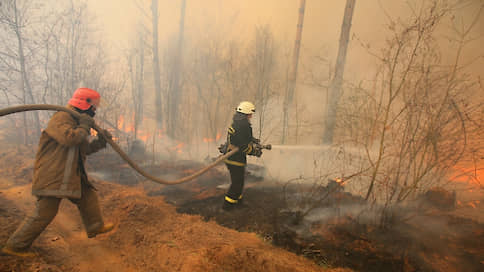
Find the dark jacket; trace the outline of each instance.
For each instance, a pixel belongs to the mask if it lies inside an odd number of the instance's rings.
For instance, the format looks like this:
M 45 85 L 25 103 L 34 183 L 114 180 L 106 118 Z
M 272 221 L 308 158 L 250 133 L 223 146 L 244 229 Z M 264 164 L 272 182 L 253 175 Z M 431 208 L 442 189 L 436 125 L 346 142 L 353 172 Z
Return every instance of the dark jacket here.
M 230 151 L 231 147 L 235 146 L 239 148 L 239 151 L 225 160 L 225 163 L 234 165 L 239 166 L 246 166 L 246 155 L 252 153 L 252 138 L 253 140 L 252 132 L 252 128 L 250 123 L 246 115 L 242 113 L 236 112 L 233 117 L 233 121 L 232 125 L 228 129 L 228 145 L 229 143 L 228 151 Z
M 97 151 L 106 146 L 106 142 L 102 137 L 89 143 L 87 139 L 89 132 L 79 126 L 78 120 L 70 114 L 66 112 L 57 112 L 51 118 L 46 128 L 41 135 L 35 161 L 33 177 L 32 194 L 38 196 L 51 196 L 56 197 L 81 198 L 81 181 L 88 182 L 86 173 L 84 169 L 84 164 L 86 156 Z M 66 107 L 74 109 L 71 105 Z

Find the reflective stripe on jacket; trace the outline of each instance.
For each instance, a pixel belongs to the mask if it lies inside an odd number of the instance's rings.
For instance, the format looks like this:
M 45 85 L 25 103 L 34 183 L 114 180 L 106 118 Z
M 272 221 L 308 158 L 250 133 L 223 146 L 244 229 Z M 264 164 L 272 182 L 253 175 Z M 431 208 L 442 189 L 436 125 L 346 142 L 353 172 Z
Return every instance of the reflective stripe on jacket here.
M 234 165 L 239 166 L 245 166 L 247 160 L 246 155 L 252 151 L 252 145 L 250 144 L 252 140 L 252 128 L 250 123 L 246 115 L 238 112 L 234 114 L 232 125 L 228 129 L 228 142 L 229 146 L 228 150 L 230 151 L 230 145 L 237 146 L 240 150 L 225 160 L 225 163 Z

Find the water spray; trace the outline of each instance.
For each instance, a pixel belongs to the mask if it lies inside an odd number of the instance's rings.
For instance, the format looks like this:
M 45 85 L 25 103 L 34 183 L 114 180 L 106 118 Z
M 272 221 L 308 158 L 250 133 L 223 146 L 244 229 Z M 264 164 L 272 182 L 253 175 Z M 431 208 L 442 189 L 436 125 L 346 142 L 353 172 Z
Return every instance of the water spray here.
M 295 150 L 295 149 L 300 150 L 314 150 L 327 149 L 328 147 L 329 146 L 321 145 L 272 145 L 272 148 L 276 149 L 280 149 Z

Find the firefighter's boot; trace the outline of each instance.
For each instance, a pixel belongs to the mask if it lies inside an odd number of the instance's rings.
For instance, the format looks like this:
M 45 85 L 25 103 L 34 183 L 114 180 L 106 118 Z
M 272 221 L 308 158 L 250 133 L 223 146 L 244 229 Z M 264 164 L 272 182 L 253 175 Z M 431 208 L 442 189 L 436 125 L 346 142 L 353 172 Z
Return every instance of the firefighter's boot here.
M 112 231 L 114 227 L 114 224 L 112 223 L 107 223 L 103 225 L 104 226 L 95 232 L 89 233 L 87 234 L 89 238 L 93 238 L 100 234 L 106 233 Z

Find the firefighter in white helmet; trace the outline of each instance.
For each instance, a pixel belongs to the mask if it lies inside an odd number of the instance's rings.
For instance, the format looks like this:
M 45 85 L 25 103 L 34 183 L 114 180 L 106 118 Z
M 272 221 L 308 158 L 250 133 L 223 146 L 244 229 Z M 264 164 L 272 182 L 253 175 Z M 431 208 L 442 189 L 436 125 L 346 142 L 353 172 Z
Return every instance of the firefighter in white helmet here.
M 256 144 L 260 141 L 257 139 L 253 138 L 250 120 L 255 112 L 255 107 L 253 103 L 246 101 L 242 101 L 237 107 L 233 119 L 232 125 L 228 128 L 227 141 L 227 147 L 226 152 L 232 150 L 235 146 L 239 148 L 239 151 L 225 160 L 226 165 L 230 173 L 231 180 L 231 184 L 225 196 L 223 208 L 225 210 L 231 210 L 241 203 L 244 183 L 246 160 L 247 162 L 246 155 L 251 155 L 259 157 L 262 155 L 262 151 L 259 145 Z

